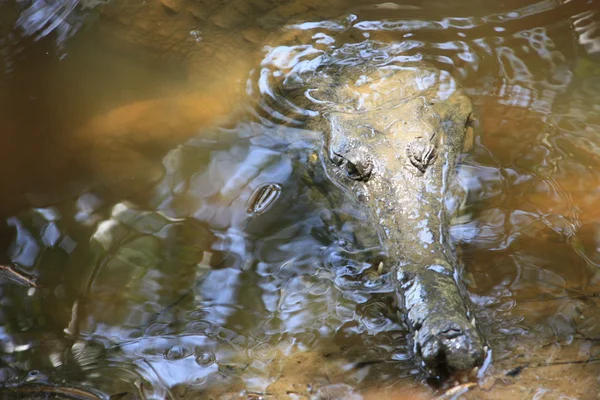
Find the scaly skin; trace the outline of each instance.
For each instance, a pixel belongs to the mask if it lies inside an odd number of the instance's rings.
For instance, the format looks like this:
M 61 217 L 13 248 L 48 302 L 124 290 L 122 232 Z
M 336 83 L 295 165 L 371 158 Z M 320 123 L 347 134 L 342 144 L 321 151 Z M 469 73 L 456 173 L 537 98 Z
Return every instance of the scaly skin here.
M 414 336 L 415 352 L 421 356 L 426 368 L 432 371 L 446 370 L 450 373 L 468 371 L 481 364 L 485 356 L 484 339 L 474 324 L 461 280 L 462 268 L 449 237 L 450 200 L 457 200 L 460 194 L 455 179 L 456 165 L 460 155 L 468 145 L 469 122 L 472 109 L 470 101 L 449 75 L 425 65 L 374 66 L 367 63 L 356 66 L 331 65 L 317 73 L 308 86 L 315 89 L 309 93 L 318 100 L 323 118 L 317 120 L 311 128 L 326 133 L 327 168 L 332 179 L 351 191 L 369 209 L 387 255 L 384 265 L 393 269 L 398 289 L 398 306 Z M 315 104 L 306 104 L 304 89 L 298 97 L 305 106 L 314 108 Z

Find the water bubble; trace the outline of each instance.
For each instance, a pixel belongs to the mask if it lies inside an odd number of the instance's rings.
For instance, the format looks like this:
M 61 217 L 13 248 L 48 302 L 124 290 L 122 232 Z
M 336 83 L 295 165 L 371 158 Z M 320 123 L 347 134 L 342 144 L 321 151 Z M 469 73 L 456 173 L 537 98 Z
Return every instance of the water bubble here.
M 210 353 L 203 353 L 196 357 L 196 363 L 199 365 L 204 366 L 208 366 L 214 363 L 215 362 L 215 358 L 214 354 Z
M 353 22 L 357 20 L 358 18 L 358 16 L 354 14 L 350 14 L 343 18 L 343 19 L 342 23 L 347 26 L 351 26 Z
M 184 358 L 185 354 L 185 353 L 184 349 L 180 346 L 173 346 L 166 352 L 165 357 L 167 359 L 172 361 L 174 360 L 178 360 Z
M 261 361 L 269 362 L 275 357 L 277 352 L 273 347 L 266 343 L 263 343 L 256 346 L 252 350 L 252 356 L 257 359 Z
M 194 39 L 197 43 L 198 42 L 202 41 L 202 32 L 199 30 L 192 30 L 191 29 L 190 34 Z
M 25 379 L 25 381 L 30 382 L 42 382 L 46 380 L 47 380 L 47 376 L 46 376 L 39 371 L 37 370 L 33 370 L 29 371 Z
M 258 215 L 263 213 L 267 211 L 277 200 L 280 196 L 282 191 L 281 185 L 274 183 L 268 183 L 270 184 L 263 185 L 256 189 L 250 198 L 247 212 L 252 215 Z

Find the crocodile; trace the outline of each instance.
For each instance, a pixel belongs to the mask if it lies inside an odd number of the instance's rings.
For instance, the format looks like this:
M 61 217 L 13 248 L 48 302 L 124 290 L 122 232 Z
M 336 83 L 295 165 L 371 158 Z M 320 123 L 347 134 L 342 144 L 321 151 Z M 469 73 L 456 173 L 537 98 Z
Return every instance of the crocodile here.
M 420 356 L 426 369 L 451 372 L 468 371 L 481 365 L 487 355 L 486 342 L 476 325 L 462 279 L 463 267 L 457 256 L 449 234 L 450 219 L 457 210 L 456 205 L 464 194 L 456 178 L 456 167 L 461 155 L 472 146 L 472 105 L 468 97 L 449 74 L 423 63 L 412 63 L 380 65 L 367 59 L 350 66 L 336 61 L 322 67 L 296 87 L 290 87 L 285 97 L 295 100 L 297 105 L 319 111 L 320 117 L 311 119 L 309 125 L 312 130 L 324 133 L 323 157 L 329 178 L 369 210 L 371 224 L 375 227 L 384 250 L 382 257 L 373 261 L 375 267 L 392 270 L 397 290 L 397 307 L 414 336 L 414 352 Z

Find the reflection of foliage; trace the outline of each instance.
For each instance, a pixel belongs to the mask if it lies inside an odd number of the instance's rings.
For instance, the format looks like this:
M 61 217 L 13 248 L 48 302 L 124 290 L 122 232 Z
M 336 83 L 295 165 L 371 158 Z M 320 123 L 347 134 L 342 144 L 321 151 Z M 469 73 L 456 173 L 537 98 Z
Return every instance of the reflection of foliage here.
M 14 25 L 21 30 L 25 36 L 34 36 L 37 40 L 52 33 L 56 35 L 56 44 L 61 48 L 69 38 L 82 26 L 85 21 L 90 9 L 94 8 L 98 5 L 106 2 L 109 0 L 29 0 L 21 3 L 21 11 Z

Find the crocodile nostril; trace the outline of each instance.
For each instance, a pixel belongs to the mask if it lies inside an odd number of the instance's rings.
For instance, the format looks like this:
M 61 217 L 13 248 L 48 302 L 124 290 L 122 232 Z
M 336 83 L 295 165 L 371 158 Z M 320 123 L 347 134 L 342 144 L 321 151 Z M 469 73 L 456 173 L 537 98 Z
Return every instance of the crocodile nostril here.
M 440 332 L 442 336 L 446 339 L 453 339 L 463 334 L 463 330 L 459 327 L 455 325 L 454 326 L 450 326 Z

